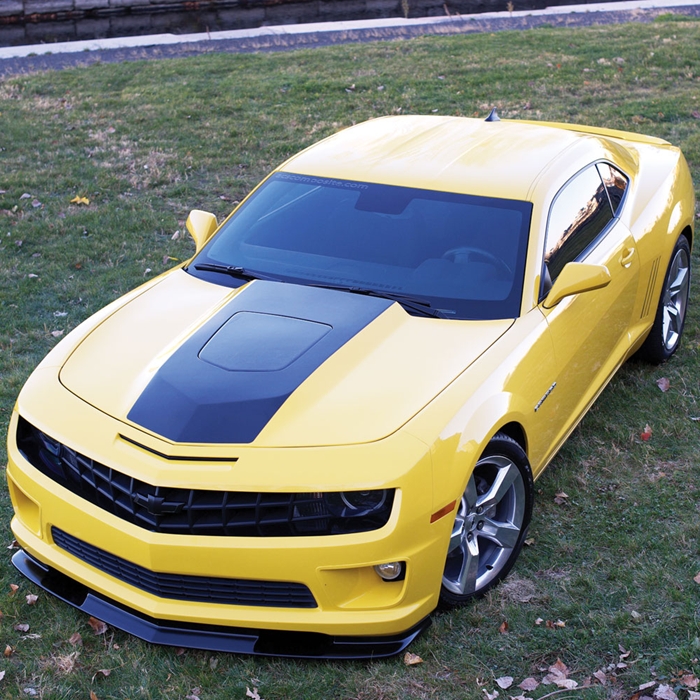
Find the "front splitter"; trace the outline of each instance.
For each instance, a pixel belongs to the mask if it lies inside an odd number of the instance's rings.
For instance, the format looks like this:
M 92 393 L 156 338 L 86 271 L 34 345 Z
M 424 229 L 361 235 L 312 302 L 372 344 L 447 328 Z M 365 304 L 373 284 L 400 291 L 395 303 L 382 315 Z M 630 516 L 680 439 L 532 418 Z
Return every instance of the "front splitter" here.
M 430 618 L 426 618 L 415 626 L 399 635 L 358 637 L 352 636 L 335 636 L 316 633 L 266 630 L 195 624 L 153 618 L 135 611 L 107 598 L 41 562 L 21 549 L 12 558 L 13 565 L 32 582 L 63 601 L 104 622 L 153 644 L 253 655 L 294 658 L 348 660 L 385 658 L 402 653 L 416 637 L 430 625 Z

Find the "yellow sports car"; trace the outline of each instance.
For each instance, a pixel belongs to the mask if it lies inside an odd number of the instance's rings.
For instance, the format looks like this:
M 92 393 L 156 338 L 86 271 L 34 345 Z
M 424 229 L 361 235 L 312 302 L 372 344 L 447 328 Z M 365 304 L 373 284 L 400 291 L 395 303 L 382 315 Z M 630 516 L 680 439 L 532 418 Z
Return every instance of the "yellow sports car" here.
M 193 210 L 187 222 L 198 251 L 189 262 L 141 286 L 85 321 L 53 349 L 33 373 L 18 398 L 9 430 L 8 482 L 14 508 L 15 566 L 38 585 L 87 613 L 154 643 L 256 654 L 336 658 L 381 657 L 401 652 L 425 627 L 435 607 L 460 605 L 494 586 L 509 572 L 521 550 L 532 512 L 533 483 L 624 360 L 637 351 L 653 363 L 667 359 L 679 346 L 688 299 L 695 198 L 687 165 L 679 150 L 658 138 L 582 126 L 499 120 L 494 113 L 486 120 L 428 116 L 388 117 L 350 127 L 292 157 L 262 182 L 219 227 L 213 215 Z

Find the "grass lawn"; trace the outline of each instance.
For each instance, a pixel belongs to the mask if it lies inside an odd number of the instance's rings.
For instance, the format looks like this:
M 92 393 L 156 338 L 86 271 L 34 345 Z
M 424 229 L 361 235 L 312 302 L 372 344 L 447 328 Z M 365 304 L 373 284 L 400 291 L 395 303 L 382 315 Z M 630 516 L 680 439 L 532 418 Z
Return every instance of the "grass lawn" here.
M 648 133 L 681 145 L 700 184 L 700 23 L 669 17 L 653 24 L 529 31 L 356 45 L 265 55 L 208 55 L 189 59 L 102 65 L 0 80 L 0 464 L 4 464 L 6 428 L 14 400 L 28 374 L 59 337 L 114 298 L 193 253 L 194 246 L 183 230 L 189 209 L 208 209 L 221 217 L 273 166 L 303 147 L 351 123 L 384 114 L 433 113 L 484 117 L 496 105 L 502 117 L 578 122 Z M 1 698 L 146 698 L 383 699 L 424 698 L 502 700 L 524 694 L 529 698 L 634 698 L 656 694 L 663 700 L 699 700 L 700 644 L 700 551 L 700 291 L 696 280 L 682 349 L 667 365 L 654 368 L 632 361 L 622 369 L 538 483 L 531 538 L 507 583 L 467 608 L 435 615 L 433 627 L 410 649 L 424 661 L 409 667 L 402 658 L 370 663 L 291 662 L 153 647 L 114 629 L 96 636 L 84 615 L 38 591 L 11 568 L 10 502 L 4 487 L 0 493 L 0 586 Z M 571 683 L 543 684 L 527 692 L 517 686 L 527 677 L 541 682 L 559 658 Z M 650 441 L 639 439 L 647 423 L 653 429 Z M 662 393 L 655 381 L 667 377 L 670 389 Z M 514 678 L 509 689 L 496 684 L 505 675 Z M 698 245 L 692 258 L 699 278 Z M 87 197 L 89 204 L 70 203 L 76 197 Z M 40 593 L 33 606 L 25 598 Z

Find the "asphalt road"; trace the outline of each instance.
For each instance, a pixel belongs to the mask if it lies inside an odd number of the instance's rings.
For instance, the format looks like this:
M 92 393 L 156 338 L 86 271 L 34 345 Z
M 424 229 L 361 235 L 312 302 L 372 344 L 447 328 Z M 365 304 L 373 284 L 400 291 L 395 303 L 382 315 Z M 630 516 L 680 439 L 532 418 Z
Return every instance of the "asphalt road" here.
M 57 52 L 41 54 L 40 51 L 51 51 L 53 44 L 22 48 L 32 50 L 33 55 L 4 57 L 0 48 L 0 77 L 44 70 L 54 70 L 92 64 L 192 56 L 215 52 L 235 53 L 290 50 L 340 44 L 409 39 L 417 36 L 477 33 L 529 29 L 543 25 L 572 27 L 635 22 L 651 22 L 659 15 L 669 13 L 700 18 L 700 5 L 675 5 L 673 0 L 661 0 L 656 7 L 644 7 L 645 3 L 609 3 L 604 11 L 591 9 L 595 6 L 560 7 L 542 11 L 489 14 L 451 17 L 449 21 L 431 22 L 410 21 L 389 27 L 382 25 L 381 21 L 354 22 L 352 28 L 344 29 L 341 22 L 338 29 L 328 29 L 329 25 L 306 26 L 305 30 L 293 31 L 280 27 L 240 32 L 233 38 L 202 38 L 194 41 L 184 37 L 175 43 L 168 43 L 87 50 L 80 41 L 74 45 L 63 44 Z M 140 42 L 147 44 L 149 38 L 139 37 Z M 167 37 L 169 42 L 175 39 L 172 35 L 160 35 Z

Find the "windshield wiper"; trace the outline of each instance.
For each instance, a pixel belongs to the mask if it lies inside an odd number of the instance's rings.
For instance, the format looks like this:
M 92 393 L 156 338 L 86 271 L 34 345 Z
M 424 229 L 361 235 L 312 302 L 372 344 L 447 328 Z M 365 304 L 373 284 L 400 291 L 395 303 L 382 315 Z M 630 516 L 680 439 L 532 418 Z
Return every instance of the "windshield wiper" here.
M 432 308 L 431 304 L 427 301 L 406 295 L 385 291 L 359 287 L 348 285 L 338 285 L 310 284 L 309 286 L 319 287 L 387 299 L 398 303 L 405 309 L 427 317 L 445 318 L 446 316 L 441 310 Z
M 279 279 L 262 273 L 244 268 L 240 266 L 208 263 L 194 264 L 194 268 L 201 271 L 221 273 L 247 281 L 256 280 L 279 281 Z

